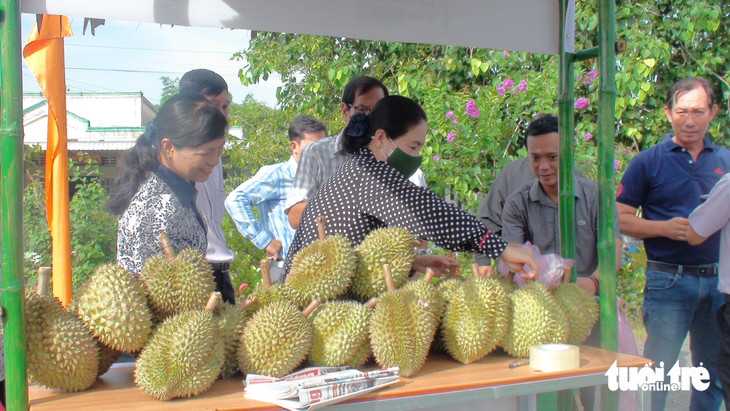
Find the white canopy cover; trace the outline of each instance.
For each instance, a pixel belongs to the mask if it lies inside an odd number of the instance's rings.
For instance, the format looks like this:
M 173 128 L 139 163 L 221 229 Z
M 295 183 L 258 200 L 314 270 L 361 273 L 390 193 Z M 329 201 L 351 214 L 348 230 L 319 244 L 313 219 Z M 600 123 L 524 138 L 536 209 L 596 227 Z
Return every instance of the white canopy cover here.
M 474 47 L 548 54 L 559 54 L 559 0 L 128 0 L 118 1 L 96 0 L 22 0 L 22 13 L 48 14 L 202 27 L 219 27 L 392 41 Z

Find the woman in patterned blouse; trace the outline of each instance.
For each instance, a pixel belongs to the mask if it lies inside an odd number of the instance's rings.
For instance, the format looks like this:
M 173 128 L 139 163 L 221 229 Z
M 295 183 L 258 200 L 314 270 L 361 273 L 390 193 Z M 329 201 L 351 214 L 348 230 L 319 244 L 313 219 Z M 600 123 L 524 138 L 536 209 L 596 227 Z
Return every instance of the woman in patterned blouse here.
M 357 114 L 351 117 L 343 141 L 343 151 L 352 154 L 351 158 L 332 175 L 306 206 L 287 258 L 287 270 L 294 256 L 299 250 L 317 239 L 316 216 L 326 217 L 326 235 L 341 233 L 355 246 L 361 243 L 367 234 L 378 227 L 398 226 L 408 229 L 413 235 L 433 242 L 439 246 L 452 251 L 478 252 L 493 258 L 498 257 L 518 273 L 526 263 L 531 267 L 529 278 L 537 273 L 538 264 L 531 251 L 508 246 L 501 238 L 490 234 L 488 229 L 473 216 L 439 198 L 430 189 L 418 187 L 407 180 L 421 163 L 420 151 L 424 144 L 427 131 L 427 117 L 422 108 L 413 100 L 400 96 L 388 96 L 376 103 L 369 115 Z M 431 256 L 417 256 L 413 268 L 424 272 L 426 267 L 436 265 L 434 270 L 438 273 L 444 270 L 444 263 Z
M 119 168 L 115 185 L 106 206 L 113 215 L 120 216 L 118 224 L 117 262 L 134 274 L 139 273 L 148 257 L 162 252 L 162 246 L 158 238 L 161 232 L 167 233 L 175 249 L 193 248 L 205 255 L 207 245 L 205 224 L 195 204 L 196 191 L 194 183 L 206 181 L 219 161 L 224 146 L 227 121 L 223 113 L 201 95 L 193 93 L 182 93 L 168 99 L 132 149 L 128 152 Z

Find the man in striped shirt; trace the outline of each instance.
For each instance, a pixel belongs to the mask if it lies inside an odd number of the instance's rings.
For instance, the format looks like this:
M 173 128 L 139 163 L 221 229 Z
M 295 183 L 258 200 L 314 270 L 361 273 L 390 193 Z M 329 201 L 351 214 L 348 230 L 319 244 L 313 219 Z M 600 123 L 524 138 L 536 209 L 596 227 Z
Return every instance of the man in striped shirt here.
M 326 127 L 318 120 L 310 116 L 300 115 L 293 120 L 289 129 L 290 148 L 293 155 L 285 162 L 261 167 L 257 173 L 230 193 L 225 202 L 225 206 L 236 225 L 240 233 L 260 249 L 265 249 L 270 260 L 283 260 L 286 256 L 294 235 L 294 231 L 289 224 L 284 208 L 296 173 L 300 154 L 307 145 L 326 136 Z M 254 216 L 253 207 L 258 207 L 258 219 Z M 272 274 L 276 271 L 273 265 Z

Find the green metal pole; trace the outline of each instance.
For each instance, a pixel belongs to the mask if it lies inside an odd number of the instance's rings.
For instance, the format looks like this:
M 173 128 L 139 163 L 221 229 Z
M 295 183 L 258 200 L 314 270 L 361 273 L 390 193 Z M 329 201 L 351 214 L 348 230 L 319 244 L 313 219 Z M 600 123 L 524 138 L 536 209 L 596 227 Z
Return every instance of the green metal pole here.
M 559 170 L 559 200 L 561 253 L 563 257 L 575 259 L 574 211 L 575 193 L 573 185 L 574 152 L 574 67 L 572 53 L 566 53 L 564 49 L 565 16 L 568 0 L 560 0 L 561 17 L 560 22 L 560 46 L 559 69 L 558 102 L 559 131 L 560 137 Z M 575 282 L 577 273 L 573 269 L 571 281 Z
M 560 40 L 558 98 L 558 109 L 560 142 L 559 161 L 559 204 L 561 253 L 563 257 L 574 259 L 575 255 L 574 204 L 575 200 L 573 182 L 574 156 L 574 141 L 573 137 L 574 123 L 574 69 L 572 53 L 565 52 L 565 40 L 566 14 L 568 7 L 568 0 L 560 0 Z M 557 402 L 557 410 L 562 411 L 572 411 L 572 404 L 573 390 L 558 391 Z M 571 276 L 571 282 L 576 282 L 576 274 L 574 269 Z
M 23 164 L 21 50 L 21 39 L 20 0 L 0 0 L 0 156 L 1 177 L 0 182 L 0 227 L 2 246 L 1 255 L 2 259 L 0 301 L 3 311 L 5 355 L 6 402 L 8 411 L 22 411 L 28 409 L 28 399 L 26 365 L 26 345 L 23 266 L 23 241 L 17 241 L 23 237 L 22 222 L 22 182 Z
M 615 0 L 598 0 L 599 69 L 600 80 L 598 114 L 598 171 L 599 193 L 598 216 L 600 291 L 600 308 L 601 348 L 615 352 L 617 348 L 616 309 L 616 274 L 614 218 L 614 149 L 615 121 L 615 102 L 616 96 L 615 73 L 616 62 L 615 53 Z M 605 411 L 613 411 L 618 409 L 618 392 L 611 392 L 605 384 L 601 393 L 601 409 Z

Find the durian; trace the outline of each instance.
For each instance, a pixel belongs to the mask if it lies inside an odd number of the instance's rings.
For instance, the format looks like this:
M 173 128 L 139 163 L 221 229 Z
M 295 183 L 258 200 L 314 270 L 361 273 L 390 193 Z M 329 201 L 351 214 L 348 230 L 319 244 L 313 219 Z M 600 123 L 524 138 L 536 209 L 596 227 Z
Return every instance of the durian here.
M 338 234 L 325 238 L 325 217 L 317 217 L 319 239 L 301 250 L 295 255 L 292 261 L 290 270 L 285 283 L 287 292 L 292 302 L 301 307 L 315 299 L 324 302 L 335 299 L 346 291 L 350 284 L 354 274 L 356 258 L 349 242 L 342 235 Z
M 553 294 L 564 311 L 568 321 L 570 331 L 568 339 L 568 344 L 578 345 L 582 344 L 587 338 L 598 319 L 599 313 L 599 305 L 595 298 L 581 289 L 575 283 L 563 283 L 555 291 L 554 289 Z
M 406 283 L 416 255 L 414 248 L 414 237 L 406 228 L 394 226 L 374 230 L 368 234 L 362 242 L 354 249 L 357 259 L 355 275 L 352 282 L 351 291 L 361 301 L 365 301 L 371 298 L 376 297 L 386 291 L 386 286 L 383 275 L 383 265 L 388 264 L 391 268 L 394 284 L 397 289 Z
M 414 375 L 424 365 L 437 325 L 436 318 L 428 307 L 426 301 L 419 298 L 414 292 L 402 289 L 396 291 L 390 274 L 390 269 L 386 266 L 383 271 L 388 292 L 381 295 L 372 315 L 370 325 L 371 346 L 377 363 L 383 368 L 400 367 L 400 375 L 406 377 Z
M 156 320 L 159 322 L 174 314 L 189 310 L 204 310 L 210 294 L 215 290 L 212 268 L 204 256 L 194 249 L 184 249 L 177 255 L 166 233 L 160 233 L 160 239 L 163 245 L 164 254 L 153 255 L 146 261 L 140 274 L 149 294 L 149 303 Z
M 445 304 L 444 300 L 440 292 L 431 284 L 431 280 L 435 275 L 433 271 L 429 268 L 424 276 L 422 280 L 410 281 L 408 282 L 401 288 L 414 292 L 418 298 L 424 300 L 439 324 L 443 315 Z
M 378 300 L 374 299 L 367 306 L 354 301 L 333 301 L 320 305 L 308 318 L 313 327 L 312 349 L 309 355 L 309 361 L 316 366 L 328 366 L 333 367 L 346 365 L 353 368 L 359 367 L 366 362 L 371 352 L 369 344 L 368 327 L 372 308 Z
M 133 351 L 142 348 L 152 334 L 152 315 L 148 306 L 144 285 L 132 277 L 125 268 L 117 264 L 100 266 L 94 272 L 77 295 L 75 306 L 79 316 L 92 331 L 97 339 L 103 344 L 117 351 Z
M 220 337 L 223 341 L 225 354 L 222 368 L 220 373 L 219 378 L 228 378 L 234 374 L 238 369 L 236 354 L 240 346 L 240 341 L 246 322 L 252 312 L 250 308 L 253 304 L 253 300 L 248 300 L 235 306 L 229 304 L 219 304 L 216 310 L 216 316 L 219 323 Z
M 60 303 L 55 297 L 48 295 L 50 268 L 43 267 L 39 271 L 37 292 L 27 291 L 26 299 L 27 370 L 31 380 L 46 387 L 71 392 L 80 391 L 87 388 L 95 381 L 99 364 L 99 348 L 92 334 L 77 316 L 63 309 Z
M 566 316 L 554 296 L 539 282 L 533 281 L 510 294 L 512 316 L 503 348 L 513 357 L 526 358 L 529 354 L 529 347 L 533 345 L 551 343 L 566 343 L 569 333 L 569 326 Z
M 462 286 L 454 289 L 442 323 L 442 338 L 446 349 L 453 358 L 461 363 L 468 364 L 480 359 L 496 348 L 506 334 L 509 316 L 509 298 L 505 288 L 495 280 L 483 278 L 473 264 L 474 275 L 468 278 Z
M 270 275 L 270 262 L 267 258 L 260 261 L 262 281 L 255 286 L 248 298 L 252 302 L 248 311 L 253 312 L 273 302 L 289 301 L 287 294 L 285 290 L 286 285 L 278 283 L 272 283 Z
M 305 359 L 311 349 L 312 327 L 306 318 L 320 303 L 316 299 L 301 313 L 293 304 L 286 302 L 274 302 L 256 312 L 246 324 L 237 355 L 239 368 L 245 373 L 253 373 L 276 377 L 282 377 L 288 374 Z
M 220 299 L 220 293 L 213 293 L 204 310 L 187 310 L 168 318 L 160 325 L 152 338 L 142 351 L 137 361 L 134 378 L 136 383 L 144 393 L 160 400 L 168 400 L 179 397 L 190 397 L 198 395 L 208 389 L 220 373 L 224 357 L 223 341 L 219 334 L 218 320 L 214 317 L 213 312 Z
M 99 377 L 106 373 L 111 367 L 121 356 L 122 352 L 113 349 L 99 342 L 97 342 L 99 349 L 99 364 L 97 373 L 97 377 Z

